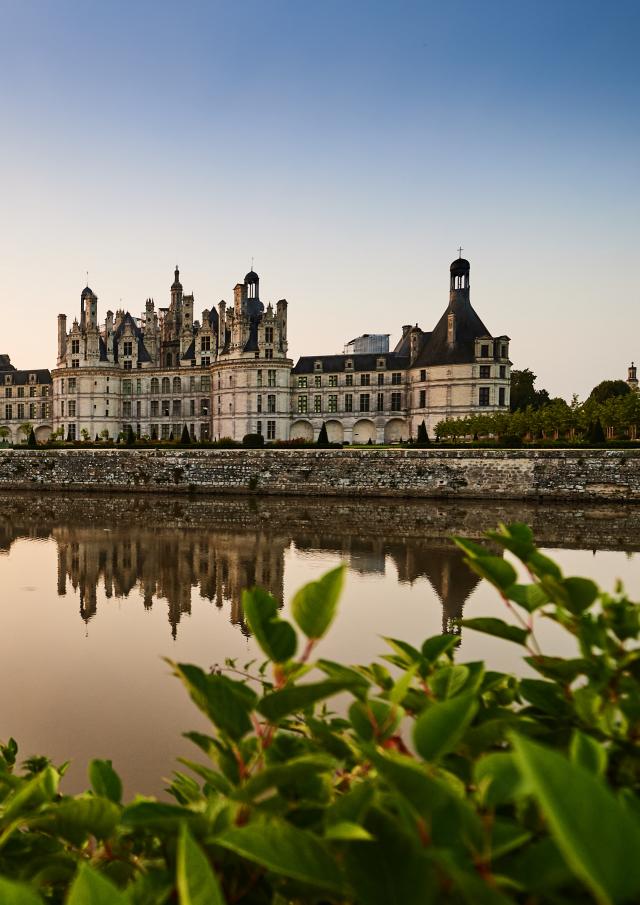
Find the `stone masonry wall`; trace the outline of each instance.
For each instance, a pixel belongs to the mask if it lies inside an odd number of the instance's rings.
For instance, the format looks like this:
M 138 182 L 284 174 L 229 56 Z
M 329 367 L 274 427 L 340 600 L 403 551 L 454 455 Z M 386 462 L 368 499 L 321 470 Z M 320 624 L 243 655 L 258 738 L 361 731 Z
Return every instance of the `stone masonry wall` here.
M 122 491 L 233 494 L 325 496 L 553 500 L 640 502 L 640 450 L 375 450 L 204 449 L 200 450 L 132 449 L 14 449 L 0 450 L 0 490 L 19 489 L 71 491 Z

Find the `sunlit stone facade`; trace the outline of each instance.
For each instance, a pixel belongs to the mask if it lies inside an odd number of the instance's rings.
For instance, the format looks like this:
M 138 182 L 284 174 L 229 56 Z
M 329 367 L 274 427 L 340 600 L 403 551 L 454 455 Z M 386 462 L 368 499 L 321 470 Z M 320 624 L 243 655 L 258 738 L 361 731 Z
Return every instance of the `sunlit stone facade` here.
M 287 357 L 287 301 L 265 306 L 259 298 L 259 276 L 252 270 L 234 289 L 234 305 L 202 310 L 201 320 L 194 320 L 194 296 L 185 294 L 176 267 L 168 308 L 157 308 L 149 298 L 139 319 L 124 311 L 107 311 L 105 322 L 98 324 L 98 298 L 88 286 L 81 294 L 80 316 L 67 331 L 66 315 L 58 316 L 58 362 L 53 374 L 53 414 L 55 427 L 65 439 L 116 437 L 130 430 L 137 436 L 158 439 L 179 439 L 185 426 L 194 440 L 229 437 L 239 440 L 247 433 L 261 432 L 269 439 L 285 439 L 289 432 L 289 376 L 292 363 Z
M 80 316 L 67 331 L 66 315 L 58 317 L 58 363 L 53 375 L 53 426 L 66 439 L 115 438 L 124 433 L 156 439 L 179 439 L 185 426 L 193 438 L 201 440 L 229 437 L 239 441 L 248 433 L 261 433 L 266 440 L 317 439 L 324 422 L 329 440 L 359 444 L 393 443 L 415 437 L 423 419 L 431 435 L 440 419 L 508 409 L 510 376 L 509 337 L 491 335 L 470 303 L 469 262 L 459 257 L 450 267 L 450 303 L 431 333 L 416 326 L 405 326 L 394 350 L 300 357 L 295 366 L 288 357 L 286 300 L 265 306 L 259 296 L 259 277 L 252 269 L 234 289 L 233 304 L 203 310 L 199 321 L 194 319 L 194 296 L 185 294 L 176 268 L 168 307 L 156 309 L 153 299 L 147 299 L 141 318 L 124 311 L 107 311 L 104 323 L 98 324 L 97 296 L 87 286 L 81 294 Z
M 12 365 L 8 355 L 0 353 L 0 443 L 26 443 L 31 427 L 38 442 L 44 442 L 49 438 L 52 428 L 51 397 L 51 373 L 46 369 L 18 370 Z

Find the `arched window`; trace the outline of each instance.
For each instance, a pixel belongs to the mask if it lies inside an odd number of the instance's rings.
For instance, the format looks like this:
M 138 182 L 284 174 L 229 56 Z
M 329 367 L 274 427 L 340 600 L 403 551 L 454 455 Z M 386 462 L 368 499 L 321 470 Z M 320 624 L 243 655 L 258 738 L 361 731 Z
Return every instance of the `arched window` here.
M 181 381 L 180 377 L 174 377 L 173 382 L 173 393 L 180 393 L 181 391 Z
M 159 392 L 159 382 L 158 378 L 153 378 L 151 379 L 150 390 L 151 394 L 158 394 Z
M 166 394 L 170 393 L 170 379 L 167 377 L 163 377 L 162 380 L 162 394 Z

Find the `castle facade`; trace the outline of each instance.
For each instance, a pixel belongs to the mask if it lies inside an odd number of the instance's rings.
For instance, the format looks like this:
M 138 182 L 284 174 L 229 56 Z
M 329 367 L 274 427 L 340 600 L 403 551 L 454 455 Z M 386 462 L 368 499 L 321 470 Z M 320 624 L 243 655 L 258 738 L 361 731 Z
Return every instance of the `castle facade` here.
M 234 288 L 234 303 L 203 310 L 200 319 L 194 319 L 194 295 L 184 293 L 176 267 L 168 307 L 158 307 L 148 298 L 140 318 L 123 311 L 107 311 L 104 323 L 98 321 L 98 298 L 88 286 L 81 293 L 80 314 L 68 331 L 66 315 L 58 315 L 58 362 L 53 374 L 53 426 L 65 439 L 115 438 L 130 431 L 138 437 L 179 440 L 185 426 L 193 439 L 243 438 L 248 433 L 261 433 L 267 440 L 316 439 L 324 422 L 330 440 L 353 443 L 391 443 L 415 437 L 423 420 L 430 434 L 442 418 L 461 417 L 477 412 L 508 410 L 510 381 L 509 336 L 492 336 L 470 303 L 470 263 L 460 257 L 451 264 L 449 304 L 431 332 L 407 325 L 393 351 L 351 352 L 348 344 L 346 354 L 306 356 L 294 363 L 288 356 L 286 299 L 265 305 L 260 299 L 258 275 L 252 270 Z

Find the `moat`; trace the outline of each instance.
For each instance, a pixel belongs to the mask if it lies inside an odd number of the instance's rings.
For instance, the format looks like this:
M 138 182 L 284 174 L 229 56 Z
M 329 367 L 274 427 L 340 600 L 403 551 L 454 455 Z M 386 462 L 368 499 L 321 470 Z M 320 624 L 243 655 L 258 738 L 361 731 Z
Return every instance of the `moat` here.
M 91 756 L 111 758 L 125 780 L 127 793 L 160 794 L 178 756 L 194 754 L 191 746 L 180 733 L 204 725 L 162 657 L 211 666 L 232 657 L 243 663 L 258 656 L 240 607 L 242 590 L 256 583 L 267 587 L 286 608 L 295 589 L 343 560 L 348 566 L 346 587 L 336 623 L 321 648 L 321 656 L 362 663 L 385 651 L 381 635 L 417 642 L 440 631 L 457 631 L 457 621 L 463 614 L 505 616 L 494 592 L 467 569 L 448 536 L 456 533 L 475 538 L 500 521 L 525 521 L 533 527 L 540 545 L 559 561 L 567 574 L 588 575 L 610 590 L 618 577 L 637 597 L 640 557 L 640 510 L 621 505 L 590 507 L 435 501 L 373 501 L 137 496 L 130 497 L 3 493 L 0 504 L 0 741 L 13 734 L 20 744 L 22 757 L 44 752 L 57 762 L 73 759 L 64 788 L 84 789 L 86 765 Z M 484 658 L 495 668 L 520 669 L 517 647 L 463 629 L 457 656 L 463 661 Z M 546 653 L 557 652 L 553 625 L 543 623 L 537 633 Z

